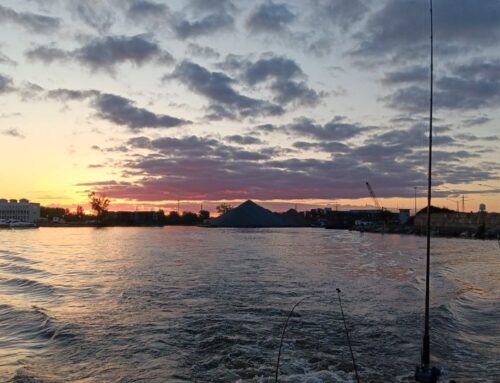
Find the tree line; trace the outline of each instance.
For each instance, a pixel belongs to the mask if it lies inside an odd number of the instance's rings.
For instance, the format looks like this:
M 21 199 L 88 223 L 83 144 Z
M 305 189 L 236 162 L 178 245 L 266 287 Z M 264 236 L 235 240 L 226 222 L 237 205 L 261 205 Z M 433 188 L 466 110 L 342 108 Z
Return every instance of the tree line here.
M 68 209 L 53 207 L 41 207 L 41 217 L 51 222 L 63 220 L 69 223 L 85 223 L 103 225 L 133 225 L 137 224 L 148 225 L 195 225 L 202 224 L 210 218 L 210 212 L 202 209 L 197 213 L 189 211 L 185 211 L 181 213 L 177 211 L 172 211 L 165 215 L 164 210 L 153 211 L 128 211 L 116 212 L 110 211 L 111 201 L 107 196 L 93 192 L 88 193 L 88 202 L 93 214 L 85 214 L 83 207 L 79 204 L 73 213 Z M 219 216 L 233 209 L 232 205 L 226 203 L 222 203 L 215 208 Z

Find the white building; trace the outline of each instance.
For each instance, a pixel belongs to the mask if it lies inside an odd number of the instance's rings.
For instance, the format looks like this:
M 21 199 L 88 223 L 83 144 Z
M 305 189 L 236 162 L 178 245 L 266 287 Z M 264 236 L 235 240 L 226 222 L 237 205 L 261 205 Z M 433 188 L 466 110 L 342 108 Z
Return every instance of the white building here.
M 22 199 L 18 201 L 14 199 L 8 200 L 4 199 L 0 199 L 0 220 L 16 220 L 24 222 L 34 223 L 40 220 L 40 203 L 30 203 L 27 199 Z

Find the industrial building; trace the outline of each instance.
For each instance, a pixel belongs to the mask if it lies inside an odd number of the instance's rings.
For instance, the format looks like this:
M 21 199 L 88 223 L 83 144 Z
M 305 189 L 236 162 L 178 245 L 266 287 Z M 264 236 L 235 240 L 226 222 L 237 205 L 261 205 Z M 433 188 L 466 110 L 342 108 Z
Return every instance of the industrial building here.
M 40 203 L 33 203 L 26 199 L 22 199 L 18 201 L 15 199 L 6 200 L 8 199 L 0 199 L 0 220 L 15 220 L 23 222 L 31 223 L 35 223 L 39 221 L 40 217 Z
M 491 238 L 489 239 L 499 238 L 500 234 L 500 213 L 490 213 L 486 212 L 486 206 L 481 203 L 479 211 L 469 213 L 449 211 L 441 211 L 435 208 L 431 211 L 431 222 L 432 232 L 437 235 L 470 237 L 479 238 Z M 425 233 L 426 229 L 426 211 L 422 210 L 415 218 L 414 224 L 417 233 Z

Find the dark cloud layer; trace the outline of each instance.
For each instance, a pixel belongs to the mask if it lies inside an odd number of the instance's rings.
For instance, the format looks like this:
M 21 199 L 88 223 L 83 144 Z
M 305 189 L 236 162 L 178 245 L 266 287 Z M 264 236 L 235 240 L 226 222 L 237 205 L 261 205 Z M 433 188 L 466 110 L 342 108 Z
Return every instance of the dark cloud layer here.
M 39 33 L 49 33 L 54 32 L 60 28 L 60 20 L 54 17 L 28 12 L 18 12 L 12 9 L 0 5 L 0 22 L 8 22 L 16 24 L 32 32 Z
M 195 38 L 200 36 L 212 34 L 230 28 L 234 25 L 234 19 L 230 14 L 224 13 L 218 13 L 205 16 L 201 19 L 191 20 L 183 19 L 175 22 L 173 28 L 178 38 L 182 39 Z
M 303 105 L 311 106 L 316 105 L 325 94 L 324 92 L 317 92 L 313 89 L 305 82 L 306 76 L 299 65 L 294 60 L 281 56 L 271 56 L 268 54 L 253 62 L 250 58 L 231 55 L 226 57 L 225 61 L 218 64 L 219 67 L 228 71 L 236 73 L 240 80 L 250 86 L 253 87 L 263 84 L 272 94 L 272 101 L 277 104 L 286 105 L 291 103 L 298 106 Z
M 475 110 L 482 108 L 497 107 L 500 103 L 500 61 L 492 60 L 459 65 L 451 66 L 446 74 L 440 76 L 435 79 L 434 101 L 437 108 L 453 110 Z M 421 85 L 424 78 L 424 70 L 419 69 L 386 74 L 385 83 L 409 83 L 406 87 L 396 89 L 394 93 L 385 98 L 388 105 L 395 108 L 415 112 L 421 112 L 427 110 L 429 106 L 429 90 Z
M 428 2 L 417 0 L 313 0 L 309 2 L 266 0 L 250 3 L 228 0 L 192 0 L 171 3 L 163 0 L 64 1 L 50 2 L 36 1 L 40 8 L 69 19 L 18 11 L 0 5 L 0 23 L 23 27 L 32 37 L 26 58 L 44 63 L 77 64 L 99 73 L 89 84 L 101 78 L 119 82 L 120 90 L 132 85 L 115 71 L 121 63 L 135 66 L 173 64 L 175 59 L 164 49 L 170 45 L 180 57 L 164 77 L 162 93 L 172 99 L 155 102 L 155 110 L 104 88 L 110 83 L 104 80 L 101 90 L 44 89 L 18 76 L 18 68 L 6 67 L 15 79 L 0 74 L 0 94 L 11 94 L 25 101 L 46 97 L 67 104 L 82 103 L 90 108 L 92 116 L 124 129 L 130 136 L 123 142 L 102 141 L 91 148 L 109 159 L 88 166 L 92 168 L 104 167 L 122 175 L 126 182 L 111 181 L 83 183 L 114 197 L 142 200 L 260 198 L 344 198 L 366 197 L 365 181 L 370 180 L 381 197 L 413 195 L 413 187 L 426 183 L 426 122 L 420 118 L 429 106 L 429 69 L 426 64 L 429 50 Z M 478 182 L 493 178 L 500 171 L 498 163 L 482 161 L 483 155 L 492 156 L 500 137 L 485 130 L 492 126 L 500 100 L 500 62 L 495 50 L 500 44 L 500 2 L 493 0 L 440 0 L 435 2 L 436 73 L 435 80 L 435 107 L 451 114 L 454 121 L 435 121 L 435 186 Z M 378 100 L 395 112 L 387 117 L 387 109 L 374 113 L 374 105 L 364 102 L 372 93 L 362 96 L 354 114 L 368 121 L 389 120 L 393 126 L 368 126 L 345 117 L 330 117 L 350 111 L 351 101 L 334 103 L 322 89 L 337 89 L 351 80 L 356 93 L 373 90 L 361 83 L 381 74 L 374 85 L 383 87 L 386 96 Z M 190 121 L 166 114 L 161 105 L 194 110 L 189 95 L 176 94 L 178 84 L 205 100 L 205 120 L 229 119 L 221 132 L 212 120 L 208 126 L 214 133 L 203 136 L 178 134 Z M 0 133 L 22 139 L 22 133 L 12 127 Z M 330 56 L 321 63 L 308 56 L 313 53 Z M 15 64 L 10 58 L 0 53 L 0 64 Z M 65 35 L 37 36 L 63 29 Z M 231 46 L 242 36 L 247 46 Z M 371 69 L 360 72 L 357 63 Z M 456 131 L 467 126 L 466 133 Z
M 158 44 L 148 40 L 141 36 L 134 36 L 130 37 L 124 36 L 115 36 L 102 39 L 94 40 L 77 51 L 77 56 L 80 61 L 88 65 L 93 69 L 104 69 L 112 67 L 117 63 L 126 62 L 130 62 L 139 65 L 149 61 L 163 57 L 171 60 L 171 56 L 163 54 Z
M 263 100 L 256 99 L 242 95 L 233 88 L 234 80 L 221 72 L 211 72 L 199 65 L 188 61 L 184 61 L 176 67 L 171 76 L 165 78 L 174 78 L 179 80 L 185 84 L 193 91 L 207 98 L 210 102 L 210 108 L 214 118 L 227 118 L 246 117 L 262 115 L 275 115 L 282 114 L 284 111 L 282 107 Z
M 99 117 L 110 121 L 118 125 L 124 125 L 134 130 L 145 128 L 167 128 L 180 126 L 189 123 L 185 120 L 176 118 L 166 115 L 156 114 L 145 109 L 136 107 L 132 101 L 123 97 L 110 94 L 100 94 L 93 103 L 98 113 Z
M 370 16 L 365 29 L 358 37 L 358 47 L 353 51 L 354 55 L 367 59 L 385 61 L 389 58 L 399 60 L 427 56 L 429 40 L 429 19 L 428 2 L 416 0 L 389 0 L 380 10 Z M 436 49 L 440 54 L 457 53 L 462 54 L 466 51 L 474 50 L 481 46 L 497 45 L 500 37 L 500 2 L 493 0 L 483 0 L 479 3 L 475 0 L 441 0 L 434 3 L 434 13 Z
M 240 135 L 232 135 L 230 136 L 224 137 L 230 142 L 242 145 L 251 145 L 262 144 L 262 142 L 259 138 L 249 135 L 244 135 L 246 136 Z
M 256 33 L 283 32 L 288 26 L 296 17 L 296 16 L 288 7 L 286 3 L 278 3 L 268 2 L 262 4 L 254 9 L 247 20 L 246 24 L 250 31 Z
M 285 128 L 289 131 L 295 134 L 319 140 L 328 141 L 340 141 L 352 138 L 360 134 L 365 128 L 362 127 L 356 124 L 351 124 L 344 121 L 343 117 L 337 117 L 322 126 L 309 118 L 302 118 L 297 120 L 293 123 L 286 126 Z
M 47 45 L 45 46 L 39 46 L 29 50 L 25 53 L 26 57 L 31 60 L 38 60 L 47 64 L 50 64 L 57 61 L 62 61 L 67 60 L 71 57 L 70 53 L 64 50 L 58 48 L 53 45 Z
M 132 0 L 127 11 L 127 15 L 132 19 L 138 21 L 145 21 L 168 15 L 170 11 L 168 7 L 164 4 L 143 0 Z
M 146 128 L 171 128 L 190 124 L 190 121 L 162 114 L 157 114 L 146 109 L 135 106 L 135 103 L 131 100 L 114 94 L 104 93 L 94 90 L 79 90 L 58 89 L 47 92 L 47 97 L 63 101 L 81 101 L 90 100 L 90 105 L 97 111 L 97 116 L 118 125 L 125 126 L 135 131 Z
M 124 163 L 125 175 L 142 177 L 139 181 L 118 185 L 114 183 L 97 185 L 101 191 L 113 197 L 143 200 L 185 199 L 209 199 L 252 198 L 266 199 L 283 198 L 346 198 L 367 197 L 364 182 L 369 179 L 381 197 L 412 195 L 413 187 L 425 184 L 427 154 L 425 148 L 425 126 L 417 125 L 402 129 L 370 130 L 369 138 L 358 144 L 348 144 L 338 141 L 339 137 L 346 138 L 355 137 L 363 128 L 356 124 L 348 124 L 341 118 L 334 118 L 332 122 L 323 126 L 312 121 L 301 121 L 301 125 L 280 127 L 283 132 L 289 131 L 314 139 L 313 142 L 299 141 L 292 144 L 295 151 L 304 151 L 301 158 L 277 158 L 283 149 L 262 147 L 263 143 L 255 137 L 236 135 L 225 137 L 223 141 L 243 145 L 260 144 L 254 151 L 226 144 L 212 137 L 200 137 L 196 136 L 149 138 L 142 136 L 130 139 L 127 144 L 135 154 Z M 493 177 L 498 170 L 498 165 L 481 164 L 464 166 L 462 161 L 478 158 L 478 154 L 466 149 L 448 150 L 458 145 L 457 139 L 448 135 L 446 127 L 437 129 L 435 159 L 440 163 L 436 168 L 435 185 L 476 182 Z M 305 158 L 306 151 L 323 152 L 330 155 L 330 159 Z
M 169 62 L 173 60 L 172 56 L 167 52 L 162 50 L 156 42 L 150 40 L 144 36 L 138 35 L 136 36 L 111 36 L 94 39 L 80 48 L 73 51 L 67 51 L 57 48 L 53 45 L 45 46 L 39 46 L 26 52 L 26 56 L 33 60 L 38 60 L 48 63 L 60 60 L 75 60 L 95 71 L 98 70 L 113 71 L 116 65 L 125 62 L 129 62 L 139 66 L 147 62 L 155 61 L 164 62 Z

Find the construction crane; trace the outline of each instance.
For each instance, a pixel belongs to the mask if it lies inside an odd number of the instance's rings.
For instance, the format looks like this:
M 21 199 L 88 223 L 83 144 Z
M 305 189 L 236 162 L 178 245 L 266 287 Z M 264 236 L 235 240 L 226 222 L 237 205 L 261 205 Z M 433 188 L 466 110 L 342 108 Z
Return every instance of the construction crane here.
M 369 191 L 370 195 L 374 202 L 376 207 L 380 210 L 383 211 L 383 209 L 379 203 L 377 198 L 372 188 L 369 183 L 370 182 L 366 182 L 366 185 Z

